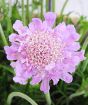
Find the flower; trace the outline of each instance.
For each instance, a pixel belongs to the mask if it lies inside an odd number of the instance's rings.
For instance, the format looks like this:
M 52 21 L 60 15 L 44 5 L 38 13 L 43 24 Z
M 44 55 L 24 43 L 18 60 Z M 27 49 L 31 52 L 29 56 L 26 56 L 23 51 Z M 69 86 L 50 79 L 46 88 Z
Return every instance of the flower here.
M 16 20 L 16 21 L 13 25 L 14 30 L 18 32 L 16 33 L 14 33 L 9 36 L 9 41 L 11 42 L 11 46 L 5 46 L 4 48 L 7 55 L 7 59 L 10 60 L 12 60 L 11 65 L 14 69 L 15 73 L 15 77 L 12 79 L 16 82 L 22 84 L 26 84 L 28 79 L 30 78 L 32 79 L 30 83 L 30 84 L 34 85 L 40 83 L 41 83 L 40 90 L 46 93 L 48 92 L 50 88 L 49 83 L 50 80 L 52 80 L 54 85 L 56 85 L 60 79 L 66 82 L 67 83 L 71 83 L 73 79 L 72 77 L 72 73 L 75 72 L 76 68 L 76 67 L 80 62 L 81 61 L 85 59 L 84 55 L 84 51 L 80 50 L 80 45 L 78 41 L 80 37 L 78 33 L 76 31 L 73 25 L 67 25 L 63 22 L 64 23 L 61 23 L 55 27 L 53 27 L 56 18 L 56 14 L 52 13 L 53 12 L 49 12 L 44 15 L 45 20 L 43 21 L 42 21 L 38 18 L 33 18 L 31 23 L 30 23 L 28 27 L 27 26 L 23 26 L 22 22 L 20 20 Z

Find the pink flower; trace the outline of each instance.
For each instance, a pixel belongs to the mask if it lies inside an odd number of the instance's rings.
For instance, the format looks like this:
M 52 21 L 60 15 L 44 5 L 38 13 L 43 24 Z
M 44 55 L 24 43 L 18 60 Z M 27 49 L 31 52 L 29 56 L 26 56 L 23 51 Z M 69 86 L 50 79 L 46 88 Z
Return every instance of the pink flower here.
M 5 46 L 4 48 L 7 55 L 7 59 L 9 60 L 13 60 L 13 62 L 11 64 L 15 71 L 15 76 L 13 79 L 14 81 L 19 83 L 22 84 L 26 84 L 28 79 L 32 77 L 32 81 L 30 83 L 33 85 L 40 83 L 41 83 L 40 89 L 46 93 L 48 92 L 50 88 L 49 83 L 50 80 L 53 80 L 53 85 L 57 84 L 60 79 L 68 83 L 72 82 L 73 78 L 72 77 L 72 73 L 75 72 L 76 68 L 76 67 L 80 62 L 80 61 L 84 60 L 84 51 L 79 51 L 80 47 L 80 45 L 78 41 L 80 37 L 78 33 L 76 31 L 73 25 L 67 25 L 64 23 L 62 23 L 53 28 L 52 27 L 54 24 L 56 17 L 55 13 L 49 12 L 44 15 L 45 19 L 46 20 L 42 21 L 38 18 L 33 18 L 31 23 L 30 23 L 28 27 L 24 26 L 20 20 L 17 20 L 13 25 L 14 30 L 18 32 L 16 33 L 14 33 L 9 36 L 9 41 L 11 42 L 11 46 Z

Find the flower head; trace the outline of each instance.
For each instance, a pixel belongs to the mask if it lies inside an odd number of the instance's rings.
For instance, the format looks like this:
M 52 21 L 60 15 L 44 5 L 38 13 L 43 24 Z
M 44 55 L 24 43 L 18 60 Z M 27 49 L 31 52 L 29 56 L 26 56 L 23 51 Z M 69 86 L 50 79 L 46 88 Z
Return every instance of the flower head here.
M 84 51 L 79 51 L 80 47 L 80 45 L 78 41 L 80 37 L 78 33 L 76 31 L 73 25 L 67 25 L 64 23 L 62 23 L 53 28 L 52 28 L 54 24 L 56 17 L 55 13 L 49 12 L 44 15 L 45 19 L 46 20 L 42 21 L 38 18 L 33 18 L 31 23 L 30 23 L 28 27 L 24 26 L 20 20 L 17 20 L 13 25 L 14 30 L 18 32 L 16 33 L 14 33 L 9 36 L 9 41 L 11 42 L 11 46 L 5 46 L 4 48 L 7 55 L 7 59 L 9 60 L 13 60 L 13 62 L 11 64 L 15 71 L 15 76 L 13 79 L 14 81 L 19 83 L 22 84 L 26 84 L 28 79 L 32 77 L 32 81 L 30 82 L 32 85 L 36 84 L 41 83 L 40 89 L 46 93 L 48 92 L 50 88 L 49 83 L 50 80 L 53 80 L 54 85 L 57 84 L 60 79 L 68 83 L 72 82 L 72 74 L 75 70 L 80 61 L 84 60 Z

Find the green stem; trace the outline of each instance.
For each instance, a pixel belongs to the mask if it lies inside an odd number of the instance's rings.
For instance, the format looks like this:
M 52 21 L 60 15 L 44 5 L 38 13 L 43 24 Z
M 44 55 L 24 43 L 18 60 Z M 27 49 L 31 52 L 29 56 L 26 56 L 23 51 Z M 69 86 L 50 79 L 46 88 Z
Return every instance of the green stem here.
M 12 13 L 12 3 L 11 5 L 12 1 L 10 0 L 9 1 L 8 5 L 9 7 L 8 15 L 11 19 Z
M 85 94 L 85 91 L 80 91 L 82 92 L 75 93 L 69 96 L 69 98 L 70 100 L 75 97 Z
M 11 105 L 11 104 L 13 97 L 17 96 L 22 98 L 26 100 L 33 105 L 38 105 L 36 102 L 26 95 L 20 92 L 13 92 L 8 96 L 7 101 L 7 105 Z
M 88 43 L 88 37 L 87 37 L 82 46 L 82 49 L 85 50 L 86 50 Z
M 26 25 L 25 14 L 25 9 L 24 0 L 22 0 L 22 20 L 24 25 Z
M 8 44 L 8 43 L 4 34 L 1 24 L 0 25 L 0 35 L 2 39 L 4 46 L 7 46 Z
M 66 0 L 64 4 L 63 5 L 62 9 L 61 10 L 61 15 L 62 15 L 67 4 L 69 0 Z
M 29 14 L 30 16 L 29 11 L 29 0 L 27 0 L 26 12 L 26 17 L 28 21 L 27 20 L 27 24 L 30 20 L 30 18 Z
M 49 10 L 49 0 L 46 0 L 46 12 L 50 11 Z
M 41 20 L 43 17 L 43 0 L 41 2 Z
M 6 9 L 5 0 L 1 0 L 0 3 L 2 6 L 5 11 Z
M 49 91 L 46 95 L 45 93 L 46 102 L 47 100 L 47 105 L 51 105 L 51 99 Z
M 52 0 L 52 11 L 55 12 L 55 0 Z

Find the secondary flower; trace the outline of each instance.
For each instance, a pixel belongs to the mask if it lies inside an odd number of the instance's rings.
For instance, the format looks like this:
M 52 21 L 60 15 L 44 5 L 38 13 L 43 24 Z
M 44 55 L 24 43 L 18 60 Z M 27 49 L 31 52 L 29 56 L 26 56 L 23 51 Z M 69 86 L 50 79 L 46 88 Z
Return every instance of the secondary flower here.
M 84 60 L 84 51 L 79 51 L 80 47 L 80 45 L 78 41 L 80 37 L 78 33 L 76 31 L 73 25 L 67 25 L 64 23 L 62 23 L 58 25 L 55 27 L 53 27 L 56 18 L 56 14 L 52 13 L 53 12 L 49 12 L 44 15 L 45 20 L 43 21 L 42 21 L 38 18 L 33 18 L 31 23 L 30 23 L 28 27 L 27 26 L 23 26 L 22 22 L 20 20 L 16 20 L 16 21 L 13 25 L 14 30 L 18 32 L 16 33 L 14 33 L 9 36 L 9 41 L 11 42 L 11 46 L 5 46 L 4 48 L 7 55 L 7 59 L 13 61 L 11 64 L 15 71 L 15 77 L 12 79 L 16 82 L 22 84 L 26 84 L 28 79 L 30 78 L 32 79 L 30 83 L 33 85 L 40 83 L 41 83 L 40 89 L 46 93 L 48 92 L 50 88 L 49 83 L 50 80 L 52 80 L 54 85 L 57 84 L 60 79 L 68 83 L 72 82 L 72 74 L 75 70 L 80 61 Z

